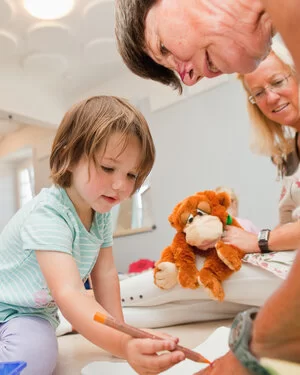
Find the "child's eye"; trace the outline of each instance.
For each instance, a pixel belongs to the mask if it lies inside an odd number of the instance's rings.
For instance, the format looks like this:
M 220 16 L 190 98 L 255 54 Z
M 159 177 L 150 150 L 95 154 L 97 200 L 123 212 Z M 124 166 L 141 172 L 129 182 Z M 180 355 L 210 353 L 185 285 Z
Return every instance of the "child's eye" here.
M 135 180 L 136 180 L 138 176 L 134 174 L 130 173 L 129 172 L 128 176 L 130 179 Z
M 107 167 L 103 166 L 101 166 L 102 170 L 106 172 L 107 173 L 112 173 L 114 170 L 114 168 Z

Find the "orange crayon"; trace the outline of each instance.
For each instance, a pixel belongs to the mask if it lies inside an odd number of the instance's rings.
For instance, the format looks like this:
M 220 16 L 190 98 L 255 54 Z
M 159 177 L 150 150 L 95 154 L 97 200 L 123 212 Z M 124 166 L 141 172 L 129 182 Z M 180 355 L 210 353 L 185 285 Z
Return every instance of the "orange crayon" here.
M 94 316 L 94 320 L 105 325 L 127 334 L 135 338 L 145 338 L 158 339 L 162 340 L 163 338 L 144 331 L 134 327 L 122 322 L 119 322 L 111 317 L 107 316 L 103 313 L 97 312 Z M 207 359 L 198 353 L 185 347 L 178 345 L 177 344 L 175 350 L 179 350 L 183 352 L 187 358 L 193 361 L 197 362 L 206 363 L 210 364 L 211 362 Z

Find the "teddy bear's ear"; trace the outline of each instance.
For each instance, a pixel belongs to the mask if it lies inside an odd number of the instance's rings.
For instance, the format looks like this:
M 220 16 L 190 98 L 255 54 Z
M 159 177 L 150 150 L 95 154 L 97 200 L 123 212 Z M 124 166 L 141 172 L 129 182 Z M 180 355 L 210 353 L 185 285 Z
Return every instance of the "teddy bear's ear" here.
M 180 207 L 182 203 L 181 201 L 180 203 L 179 203 L 174 207 L 173 212 L 169 215 L 168 219 L 171 225 L 174 227 L 176 226 L 175 223 L 178 216 L 177 214 Z
M 217 193 L 217 197 L 219 201 L 219 203 L 227 209 L 230 205 L 231 201 L 230 196 L 225 192 L 219 192 L 221 193 Z
M 174 220 L 176 216 L 175 217 L 174 212 L 172 212 L 169 216 L 168 218 L 169 222 L 173 227 L 174 225 Z

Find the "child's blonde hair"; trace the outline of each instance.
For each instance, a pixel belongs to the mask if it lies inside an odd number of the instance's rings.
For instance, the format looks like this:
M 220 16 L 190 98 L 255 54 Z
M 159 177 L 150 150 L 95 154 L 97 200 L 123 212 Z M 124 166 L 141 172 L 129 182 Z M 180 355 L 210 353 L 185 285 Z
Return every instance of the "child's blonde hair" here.
M 69 167 L 76 165 L 83 156 L 87 157 L 89 162 L 95 162 L 95 155 L 101 146 L 105 151 L 110 136 L 117 132 L 121 134 L 121 138 L 123 142 L 123 151 L 126 147 L 130 136 L 134 135 L 140 140 L 141 148 L 141 160 L 138 170 L 138 176 L 136 180 L 134 192 L 143 184 L 143 183 L 153 166 L 155 158 L 155 149 L 152 137 L 147 123 L 143 115 L 137 109 L 124 99 L 112 96 L 94 96 L 80 102 L 71 107 L 65 115 L 58 129 L 52 146 L 52 150 L 50 158 L 51 177 L 54 183 L 64 188 L 70 187 L 72 174 Z
M 284 125 L 271 120 L 265 116 L 256 104 L 251 104 L 247 99 L 247 109 L 251 121 L 252 131 L 250 145 L 252 151 L 256 153 L 270 156 L 281 155 L 279 156 L 286 155 L 293 150 L 294 146 L 293 135 L 293 131 L 287 129 Z M 297 76 L 295 66 L 292 57 L 286 47 L 279 42 L 275 40 L 272 45 L 272 49 L 270 53 L 274 54 L 288 69 L 293 76 Z M 248 88 L 245 83 L 245 75 L 239 73 L 237 77 L 241 81 L 245 90 L 247 95 L 251 95 Z
M 233 188 L 224 186 L 218 186 L 215 190 L 217 193 L 222 192 L 224 192 L 228 194 L 230 198 L 231 204 L 235 202 L 236 203 L 236 207 L 238 210 L 239 201 L 238 197 L 235 192 Z

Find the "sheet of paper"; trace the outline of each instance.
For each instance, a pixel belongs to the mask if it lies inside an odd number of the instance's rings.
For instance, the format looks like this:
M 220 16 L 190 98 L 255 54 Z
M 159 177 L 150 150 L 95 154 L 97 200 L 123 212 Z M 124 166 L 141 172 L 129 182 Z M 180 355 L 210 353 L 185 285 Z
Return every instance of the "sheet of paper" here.
M 225 354 L 229 350 L 228 345 L 229 328 L 225 327 L 220 327 L 213 332 L 205 342 L 193 349 L 198 352 L 211 361 Z M 118 374 L 127 375 L 135 375 L 136 373 L 128 364 L 127 362 L 109 362 L 100 361 L 91 363 L 83 368 L 80 375 L 97 375 L 101 374 L 106 375 L 114 375 Z M 206 364 L 196 363 L 189 360 L 185 360 L 168 370 L 160 374 L 169 375 L 191 375 L 196 372 L 199 371 L 207 366 Z

